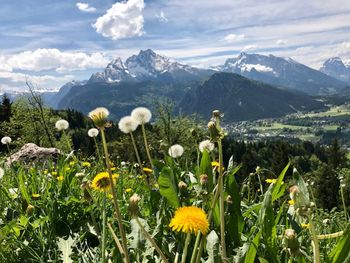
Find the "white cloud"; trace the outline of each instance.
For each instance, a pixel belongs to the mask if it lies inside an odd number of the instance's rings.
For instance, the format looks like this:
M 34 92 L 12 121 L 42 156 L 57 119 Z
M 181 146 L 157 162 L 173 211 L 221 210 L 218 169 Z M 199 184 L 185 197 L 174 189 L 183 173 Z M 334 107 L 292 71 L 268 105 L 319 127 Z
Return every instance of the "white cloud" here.
M 91 13 L 96 12 L 96 8 L 91 6 L 88 5 L 90 4 L 79 2 L 77 4 L 76 2 L 76 7 L 80 10 L 84 12 L 89 12 Z
M 28 70 L 35 71 L 50 70 L 54 69 L 58 72 L 61 72 L 77 70 L 84 70 L 90 68 L 102 68 L 106 66 L 109 60 L 103 54 L 98 52 L 90 54 L 91 55 L 81 52 L 63 52 L 57 49 L 38 49 L 34 51 L 26 51 L 10 56 L 7 60 L 7 64 L 14 69 Z
M 168 21 L 168 19 L 165 15 L 163 11 L 159 12 L 161 13 L 155 15 L 157 19 L 161 22 L 167 23 Z
M 282 39 L 280 39 L 276 41 L 276 44 L 282 46 L 282 45 L 286 45 L 287 43 L 287 41 Z
M 259 72 L 273 72 L 273 69 L 269 67 L 259 64 L 245 64 L 242 68 L 243 71 L 249 71 L 249 72 L 253 69 L 254 69 Z
M 116 3 L 102 16 L 98 18 L 93 26 L 96 30 L 97 33 L 101 34 L 105 37 L 111 38 L 114 40 L 136 36 L 140 36 L 144 33 L 143 28 L 144 20 L 142 12 L 144 8 L 144 0 L 129 0 L 126 2 L 120 2 Z
M 248 46 L 244 46 L 242 50 L 242 52 L 245 52 L 254 50 L 258 47 L 255 45 L 246 45 Z
M 228 34 L 228 35 L 224 37 L 224 40 L 228 42 L 233 42 L 237 41 L 242 40 L 245 38 L 245 35 L 243 34 L 238 35 L 234 34 Z
M 6 58 L 4 56 L 0 56 L 0 71 L 12 71 L 12 67 L 11 66 L 7 64 Z

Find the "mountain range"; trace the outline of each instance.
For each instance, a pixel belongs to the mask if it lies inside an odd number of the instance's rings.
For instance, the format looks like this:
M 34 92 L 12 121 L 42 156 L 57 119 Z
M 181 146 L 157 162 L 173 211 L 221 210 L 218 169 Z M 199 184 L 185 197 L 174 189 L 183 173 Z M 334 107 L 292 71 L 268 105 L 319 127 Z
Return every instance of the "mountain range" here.
M 335 57 L 328 59 L 325 61 L 320 69 L 320 71 L 341 81 L 343 81 L 349 84 L 350 84 L 350 58 L 342 60 L 340 57 Z
M 347 74 L 342 73 L 342 67 L 335 67 L 336 63 L 325 62 L 320 71 L 308 67 L 289 58 L 242 53 L 236 57 L 227 59 L 224 64 L 211 69 L 202 69 L 179 63 L 156 53 L 152 49 L 140 51 L 138 55 L 133 55 L 123 62 L 120 58 L 113 59 L 103 71 L 92 74 L 89 80 L 81 82 L 71 82 L 63 86 L 58 93 L 47 100 L 49 105 L 58 108 L 73 108 L 86 113 L 95 107 L 104 106 L 110 108 L 113 118 L 119 118 L 126 114 L 134 107 L 139 106 L 155 107 L 155 101 L 173 100 L 178 110 L 182 110 L 187 113 L 194 112 L 206 115 L 196 103 L 201 101 L 202 91 L 207 90 L 206 94 L 221 96 L 221 99 L 216 97 L 217 106 L 210 104 L 209 98 L 206 104 L 218 109 L 224 105 L 230 113 L 226 115 L 232 120 L 271 117 L 299 110 L 321 107 L 320 103 L 315 102 L 309 95 L 319 95 L 336 94 L 347 88 L 346 78 L 339 77 Z M 275 108 L 266 104 L 274 104 L 280 106 Z M 245 77 L 243 81 L 238 75 Z M 220 72 L 231 74 L 216 74 Z M 228 96 L 235 93 L 235 97 Z M 253 113 L 260 110 L 259 114 Z M 229 82 L 225 85 L 223 81 Z M 347 68 L 347 63 L 343 64 Z M 217 93 L 221 89 L 225 90 Z M 184 105 L 188 103 L 188 108 Z

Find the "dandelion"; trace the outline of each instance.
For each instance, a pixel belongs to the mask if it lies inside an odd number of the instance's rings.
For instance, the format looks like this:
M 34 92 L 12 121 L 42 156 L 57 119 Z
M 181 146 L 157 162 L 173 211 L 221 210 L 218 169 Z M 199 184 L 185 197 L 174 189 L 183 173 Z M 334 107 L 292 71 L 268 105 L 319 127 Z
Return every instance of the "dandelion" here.
M 125 189 L 126 194 L 127 193 L 129 193 L 133 190 L 130 188 L 129 188 Z
M 277 179 L 266 179 L 265 182 L 271 184 L 275 184 L 277 181 Z
M 91 167 L 91 163 L 89 162 L 83 162 L 82 165 L 82 167 L 87 167 L 87 168 Z
M 174 216 L 171 221 L 169 225 L 173 231 L 188 233 L 192 233 L 197 234 L 198 230 L 204 235 L 206 235 L 209 229 L 209 222 L 206 213 L 200 208 L 193 206 L 189 206 L 183 207 L 177 209 Z
M 149 122 L 152 116 L 151 111 L 148 109 L 144 107 L 137 107 L 139 108 L 135 108 L 131 113 L 131 117 L 139 124 L 144 124 Z
M 288 201 L 289 205 L 292 205 L 290 206 L 295 205 L 295 201 L 292 199 Z
M 220 163 L 216 161 L 212 161 L 214 162 L 211 162 L 212 167 L 215 168 L 219 168 L 220 167 Z M 224 167 L 222 167 L 222 170 L 224 170 Z
M 4 169 L 0 168 L 0 180 L 3 178 L 4 174 L 5 174 Z
M 60 120 L 58 120 L 55 125 L 55 126 L 58 131 L 62 131 L 67 129 L 69 128 L 69 124 L 68 121 L 67 121 L 63 119 Z
M 181 145 L 177 144 L 176 144 L 172 146 L 171 146 L 168 151 L 168 154 L 173 158 L 177 158 L 182 156 L 184 151 L 184 149 Z
M 10 137 L 6 136 L 2 138 L 1 141 L 2 144 L 7 145 L 11 143 L 12 141 L 12 139 Z
M 213 143 L 209 140 L 205 140 L 199 143 L 199 149 L 202 153 L 205 149 L 208 153 L 209 152 L 213 151 L 215 146 L 214 143 Z
M 89 112 L 88 116 L 99 129 L 103 129 L 105 126 L 107 122 L 107 117 L 109 116 L 109 112 L 106 108 L 102 107 L 99 107 L 93 110 L 94 111 Z
M 309 224 L 301 223 L 301 227 L 305 229 L 309 229 L 310 227 L 310 225 Z
M 40 194 L 36 193 L 33 193 L 32 196 L 33 199 L 37 199 L 40 198 Z
M 151 173 L 154 171 L 152 169 L 145 167 L 144 166 L 143 171 L 146 173 Z
M 111 183 L 110 178 L 108 172 L 102 172 L 98 174 L 97 174 L 91 183 L 91 187 L 96 190 L 101 191 L 107 192 L 108 191 L 111 189 Z M 117 179 L 119 175 L 117 174 L 113 174 L 112 176 L 113 180 L 115 180 Z
M 88 136 L 92 138 L 93 138 L 97 137 L 99 133 L 98 129 L 94 128 L 92 128 L 88 130 Z
M 58 174 L 58 172 L 56 171 L 52 171 L 51 174 L 53 176 L 57 176 Z
M 127 134 L 132 132 L 135 131 L 138 125 L 138 123 L 130 116 L 126 116 L 122 118 L 121 118 L 118 124 L 119 129 L 124 133 Z
M 62 175 L 55 178 L 59 181 L 63 181 L 64 179 L 64 177 Z

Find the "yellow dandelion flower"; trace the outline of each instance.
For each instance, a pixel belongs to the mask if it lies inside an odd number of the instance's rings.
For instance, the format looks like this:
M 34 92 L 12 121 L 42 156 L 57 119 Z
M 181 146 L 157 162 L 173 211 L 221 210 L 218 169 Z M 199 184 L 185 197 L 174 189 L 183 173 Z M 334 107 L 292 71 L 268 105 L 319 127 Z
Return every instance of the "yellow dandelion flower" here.
M 288 201 L 289 205 L 294 205 L 295 203 L 296 202 L 292 199 Z
M 111 189 L 111 184 L 108 172 L 102 172 L 98 174 L 97 174 L 91 183 L 91 187 L 96 190 L 101 191 L 107 192 L 108 191 Z M 114 181 L 118 178 L 118 176 L 117 174 L 113 174 L 112 177 Z
M 111 167 L 111 171 L 115 171 L 116 169 L 116 167 Z
M 155 183 L 154 186 L 156 189 L 159 189 L 159 184 Z
M 69 164 L 70 166 L 74 166 L 75 165 L 75 161 L 71 161 Z
M 141 175 L 138 176 L 139 179 L 143 179 L 143 176 Z
M 40 196 L 40 194 L 34 193 L 32 195 L 33 200 L 34 199 L 38 199 Z
M 307 224 L 301 223 L 301 227 L 305 229 L 309 229 L 310 225 L 309 227 L 309 224 Z
M 209 224 L 208 220 L 207 215 L 202 209 L 194 206 L 189 206 L 183 207 L 177 209 L 174 216 L 171 221 L 169 225 L 173 231 L 180 231 L 186 233 L 192 233 L 196 234 L 199 230 L 204 235 L 206 235 L 209 229 Z
M 212 167 L 215 168 L 219 168 L 220 167 L 220 163 L 216 161 L 212 161 L 214 162 L 211 162 Z M 222 167 L 222 170 L 224 170 L 224 167 Z
M 58 174 L 57 171 L 53 171 L 51 172 L 52 176 L 56 176 Z
M 124 190 L 126 191 L 124 192 L 128 193 L 132 191 L 132 189 L 130 188 L 128 188 Z
M 266 179 L 265 182 L 271 184 L 275 184 L 277 181 L 277 179 Z
M 43 173 L 45 174 L 43 175 L 45 175 L 49 174 L 48 173 L 47 169 L 46 171 L 45 169 Z
M 91 163 L 89 162 L 82 162 L 82 167 L 87 167 L 87 168 L 91 167 Z
M 146 173 L 151 173 L 154 171 L 152 169 L 145 167 L 144 166 L 143 171 Z
M 55 178 L 59 181 L 63 181 L 64 179 L 64 177 L 62 175 Z

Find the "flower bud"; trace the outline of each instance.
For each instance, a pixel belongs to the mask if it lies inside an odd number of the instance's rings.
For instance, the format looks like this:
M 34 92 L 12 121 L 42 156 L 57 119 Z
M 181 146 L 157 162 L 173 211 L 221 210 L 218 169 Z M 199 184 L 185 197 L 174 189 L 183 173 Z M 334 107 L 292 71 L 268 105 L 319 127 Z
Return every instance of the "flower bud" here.
M 228 204 L 232 204 L 232 199 L 231 195 L 229 195 L 226 197 L 226 201 Z
M 181 191 L 182 190 L 186 189 L 187 188 L 187 184 L 185 182 L 181 181 L 178 183 L 178 186 Z
M 207 174 L 204 174 L 200 175 L 200 184 L 202 185 L 206 185 L 208 181 L 208 175 Z
M 294 229 L 286 229 L 284 234 L 284 238 L 283 242 L 285 247 L 290 253 L 291 255 L 295 255 L 299 253 L 299 244 L 296 233 Z
M 137 216 L 139 209 L 138 204 L 141 199 L 135 192 L 130 198 L 129 201 L 129 211 L 131 216 Z
M 33 205 L 29 204 L 27 207 L 26 212 L 26 214 L 30 216 L 31 215 L 34 213 L 35 207 Z
M 214 110 L 212 113 L 213 117 L 219 118 L 220 116 L 220 111 L 218 110 Z

